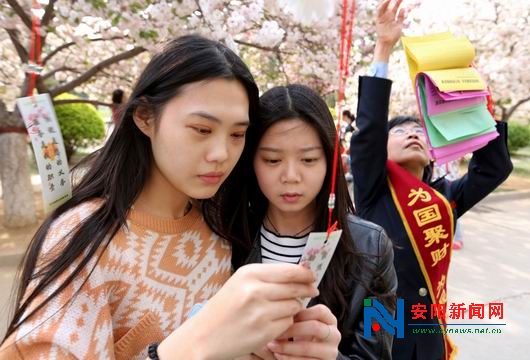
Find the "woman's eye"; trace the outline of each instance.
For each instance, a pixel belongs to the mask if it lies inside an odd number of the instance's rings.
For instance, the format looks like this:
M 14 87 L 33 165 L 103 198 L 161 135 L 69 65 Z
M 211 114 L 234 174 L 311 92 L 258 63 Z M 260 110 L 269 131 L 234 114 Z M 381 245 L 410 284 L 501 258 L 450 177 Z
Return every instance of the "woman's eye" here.
M 246 132 L 239 132 L 232 134 L 232 138 L 233 137 L 237 139 L 241 139 L 245 138 Z
M 305 158 L 301 160 L 303 161 L 302 162 L 310 164 L 311 163 L 313 163 L 317 161 L 319 159 L 317 158 Z
M 211 133 L 211 130 L 207 128 L 199 127 L 193 127 L 194 130 L 198 133 L 202 135 L 206 135 Z
M 414 131 L 417 135 L 421 136 L 425 136 L 425 132 L 423 128 L 415 128 Z
M 280 162 L 280 160 L 276 159 L 264 159 L 265 162 L 269 164 L 276 164 Z

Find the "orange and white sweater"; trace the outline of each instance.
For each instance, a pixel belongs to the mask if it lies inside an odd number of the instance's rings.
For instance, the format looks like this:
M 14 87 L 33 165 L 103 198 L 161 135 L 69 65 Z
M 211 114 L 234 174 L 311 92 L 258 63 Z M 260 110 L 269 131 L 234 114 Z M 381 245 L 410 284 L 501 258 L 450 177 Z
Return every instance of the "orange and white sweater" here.
M 128 229 L 124 227 L 118 231 L 97 263 L 94 258 L 71 284 L 35 315 L 25 321 L 21 327 L 6 340 L 0 349 L 0 360 L 39 359 L 145 359 L 148 344 L 162 340 L 184 321 L 194 304 L 205 302 L 217 292 L 231 275 L 231 249 L 229 244 L 214 234 L 204 222 L 199 209 L 194 207 L 185 217 L 176 220 L 156 218 L 133 208 L 128 217 Z M 99 201 L 91 201 L 75 208 L 63 215 L 52 224 L 43 248 L 40 265 L 55 254 L 63 241 L 68 241 L 68 232 L 98 208 Z M 51 292 L 58 284 L 52 284 L 47 293 Z

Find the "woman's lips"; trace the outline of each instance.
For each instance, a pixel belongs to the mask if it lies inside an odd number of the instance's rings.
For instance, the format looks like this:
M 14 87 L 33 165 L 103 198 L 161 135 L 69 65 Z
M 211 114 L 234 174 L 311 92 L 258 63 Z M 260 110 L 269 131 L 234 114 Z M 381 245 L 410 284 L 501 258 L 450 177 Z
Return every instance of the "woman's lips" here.
M 215 185 L 220 183 L 223 177 L 223 173 L 219 172 L 213 172 L 211 173 L 210 173 L 199 175 L 199 178 L 204 182 L 208 184 Z
M 423 148 L 422 144 L 420 142 L 416 141 L 411 141 L 411 142 L 407 144 L 405 148 L 409 148 L 413 146 L 416 146 L 420 148 Z
M 292 203 L 296 202 L 301 198 L 301 194 L 293 193 L 284 193 L 286 194 L 282 194 L 281 196 L 285 202 Z

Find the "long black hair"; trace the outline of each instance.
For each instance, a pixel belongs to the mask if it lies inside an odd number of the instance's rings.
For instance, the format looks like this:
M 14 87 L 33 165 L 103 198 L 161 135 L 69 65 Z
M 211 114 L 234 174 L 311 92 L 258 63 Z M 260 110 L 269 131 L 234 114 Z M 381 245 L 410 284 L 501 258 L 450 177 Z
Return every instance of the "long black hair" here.
M 23 322 L 34 314 L 71 283 L 93 257 L 99 249 L 107 247 L 114 234 L 125 224 L 128 211 L 143 188 L 153 165 L 153 160 L 150 139 L 139 130 L 133 120 L 133 114 L 140 108 L 148 112 L 154 119 L 158 119 L 165 105 L 181 91 L 182 86 L 194 82 L 218 78 L 235 79 L 245 87 L 249 101 L 249 116 L 251 124 L 257 117 L 259 92 L 250 71 L 240 58 L 227 47 L 217 42 L 195 35 L 188 35 L 170 41 L 154 55 L 141 74 L 121 112 L 119 124 L 103 147 L 83 160 L 79 167 L 83 172 L 81 180 L 74 186 L 72 197 L 48 216 L 34 236 L 24 257 L 13 317 L 8 327 L 4 340 L 18 328 Z M 98 198 L 103 200 L 101 206 L 83 222 L 69 232 L 70 239 L 62 248 L 59 254 L 45 264 L 36 266 L 39 255 L 49 229 L 54 220 L 69 210 L 89 200 Z M 39 294 L 65 271 L 76 259 L 80 259 L 73 272 L 62 282 L 60 286 L 29 312 L 29 306 Z M 30 281 L 37 283 L 26 293 Z
M 211 207 L 205 213 L 205 218 L 211 228 L 221 236 L 230 239 L 246 239 L 248 246 L 255 239 L 266 213 L 269 203 L 259 187 L 252 163 L 262 136 L 273 125 L 281 121 L 294 118 L 302 120 L 316 130 L 322 144 L 327 164 L 326 175 L 321 189 L 316 198 L 316 211 L 313 230 L 322 232 L 327 230 L 329 190 L 331 186 L 336 129 L 331 114 L 324 100 L 314 91 L 307 86 L 294 84 L 270 89 L 260 97 L 260 107 L 259 122 L 250 126 L 247 132 L 247 142 L 245 158 L 249 161 L 246 171 L 245 181 L 238 184 L 237 190 L 232 193 L 217 193 L 213 200 L 217 201 L 217 208 Z M 338 319 L 338 327 L 343 335 L 350 332 L 343 327 L 347 318 L 352 291 L 351 278 L 362 284 L 361 274 L 366 270 L 363 257 L 357 252 L 348 227 L 348 214 L 354 214 L 355 210 L 349 193 L 341 160 L 338 162 L 335 188 L 336 202 L 332 218 L 338 221 L 339 228 L 344 230 L 333 257 L 320 285 L 320 296 L 315 300 L 329 307 Z M 241 266 L 248 254 L 248 249 L 240 249 L 233 245 L 233 267 Z

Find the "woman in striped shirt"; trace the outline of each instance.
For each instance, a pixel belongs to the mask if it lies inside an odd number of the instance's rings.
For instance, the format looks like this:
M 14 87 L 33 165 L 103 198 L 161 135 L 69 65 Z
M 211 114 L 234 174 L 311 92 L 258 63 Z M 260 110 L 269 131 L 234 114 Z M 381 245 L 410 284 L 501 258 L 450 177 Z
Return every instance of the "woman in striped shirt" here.
M 248 146 L 242 158 L 249 163 L 247 177 L 236 187 L 237 193 L 221 192 L 216 195 L 217 209 L 207 209 L 205 218 L 215 232 L 228 239 L 244 239 L 254 245 L 249 249 L 241 249 L 233 245 L 232 262 L 235 267 L 251 262 L 298 264 L 311 231 L 321 232 L 327 230 L 329 192 L 332 179 L 333 159 L 336 132 L 334 122 L 326 104 L 316 92 L 303 85 L 290 85 L 271 89 L 260 97 L 260 120 L 249 128 L 247 135 Z M 319 287 L 320 295 L 312 301 L 309 311 L 334 314 L 326 318 L 315 316 L 309 321 L 300 321 L 297 327 L 299 334 L 290 333 L 294 341 L 285 336 L 269 348 L 276 353 L 293 355 L 300 354 L 299 349 L 313 349 L 313 353 L 305 355 L 319 359 L 390 359 L 392 336 L 382 331 L 368 339 L 364 337 L 363 303 L 365 298 L 373 297 L 386 305 L 392 311 L 395 305 L 396 275 L 393 266 L 393 253 L 390 241 L 381 227 L 356 217 L 342 167 L 339 161 L 336 176 L 336 202 L 332 217 L 343 231 L 337 248 Z M 325 340 L 310 334 L 322 334 L 326 326 L 332 326 L 334 336 L 339 333 L 342 338 L 333 358 L 331 346 L 313 346 Z

